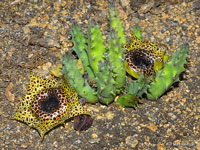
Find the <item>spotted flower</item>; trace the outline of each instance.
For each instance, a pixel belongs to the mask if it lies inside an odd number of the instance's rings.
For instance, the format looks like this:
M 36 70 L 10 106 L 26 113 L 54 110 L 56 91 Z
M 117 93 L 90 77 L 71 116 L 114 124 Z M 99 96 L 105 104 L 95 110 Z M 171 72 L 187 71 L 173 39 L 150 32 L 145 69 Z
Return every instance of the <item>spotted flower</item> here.
M 138 79 L 141 73 L 145 75 L 143 76 L 150 76 L 154 74 L 155 72 L 156 71 L 162 69 L 164 64 L 168 59 L 168 55 L 166 53 L 166 47 L 158 44 L 145 41 L 144 42 L 140 40 L 133 34 L 130 43 L 125 46 L 126 50 L 125 65 L 126 71 L 132 76 Z
M 34 128 L 37 129 L 40 134 L 41 138 L 42 139 L 47 132 L 56 126 L 64 123 L 66 119 L 84 114 L 85 115 L 90 115 L 83 106 L 79 103 L 77 94 L 70 86 L 67 82 L 65 83 L 64 84 L 62 80 L 56 80 L 55 78 L 51 79 L 44 79 L 40 77 L 35 76 L 31 74 L 30 77 L 30 83 L 26 94 L 23 98 L 19 107 L 17 111 L 11 118 L 25 123 L 29 126 Z

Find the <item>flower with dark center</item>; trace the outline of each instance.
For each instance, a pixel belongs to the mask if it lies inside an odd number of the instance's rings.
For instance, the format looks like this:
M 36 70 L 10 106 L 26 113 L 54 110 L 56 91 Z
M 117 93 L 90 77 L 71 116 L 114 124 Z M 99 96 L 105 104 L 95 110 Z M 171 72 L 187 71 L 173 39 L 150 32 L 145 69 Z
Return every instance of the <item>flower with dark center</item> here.
M 155 71 L 162 69 L 164 64 L 168 59 L 168 54 L 166 54 L 166 47 L 164 46 L 158 45 L 158 44 L 145 41 L 143 42 L 140 40 L 133 34 L 130 43 L 125 46 L 126 49 L 125 64 L 126 71 L 132 76 L 135 78 L 139 78 L 139 77 L 141 73 L 145 76 L 149 76 L 154 75 Z
M 12 119 L 15 119 L 24 122 L 29 126 L 34 128 L 37 129 L 41 136 L 41 139 L 43 139 L 44 135 L 50 130 L 56 126 L 60 124 L 63 124 L 67 119 L 84 114 L 86 115 L 90 115 L 90 114 L 79 102 L 77 93 L 72 89 L 68 83 L 63 83 L 63 80 L 49 79 L 45 79 L 32 75 L 30 75 L 30 82 L 29 87 L 26 94 L 23 99 L 20 106 L 16 113 L 12 116 Z

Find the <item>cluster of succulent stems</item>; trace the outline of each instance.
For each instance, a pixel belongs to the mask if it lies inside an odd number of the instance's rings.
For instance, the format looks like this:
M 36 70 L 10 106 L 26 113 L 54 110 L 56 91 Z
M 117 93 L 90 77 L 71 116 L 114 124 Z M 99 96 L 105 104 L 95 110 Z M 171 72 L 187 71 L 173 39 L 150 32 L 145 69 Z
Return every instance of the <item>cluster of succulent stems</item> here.
M 140 101 L 144 98 L 152 100 L 156 100 L 168 90 L 173 83 L 179 81 L 179 75 L 185 70 L 184 65 L 187 64 L 186 58 L 187 58 L 189 48 L 187 44 L 183 45 L 177 50 L 176 54 L 172 54 L 171 59 L 168 61 L 168 54 L 157 44 L 145 41 L 141 31 L 139 27 L 135 27 L 133 37 L 129 44 L 126 44 L 126 38 L 120 18 L 117 12 L 114 8 L 110 8 L 109 12 L 110 14 L 110 31 L 108 36 L 107 47 L 105 46 L 105 42 L 102 37 L 102 33 L 99 26 L 93 22 L 89 22 L 87 37 L 86 39 L 81 29 L 77 24 L 73 24 L 71 33 L 73 45 L 72 51 L 67 52 L 63 57 L 61 61 L 62 65 L 62 69 L 55 70 L 51 71 L 54 75 L 61 70 L 63 78 L 44 79 L 30 74 L 30 83 L 26 94 L 23 98 L 17 111 L 11 118 L 25 123 L 30 127 L 37 129 L 40 134 L 42 141 L 46 133 L 47 133 L 55 127 L 63 123 L 70 118 L 74 118 L 74 129 L 79 131 L 84 130 L 90 127 L 92 123 L 92 118 L 86 108 L 82 105 L 83 99 L 90 103 L 94 103 L 99 102 L 103 104 L 108 105 L 116 100 L 115 103 L 123 107 L 131 107 L 135 108 Z
M 152 64 L 153 71 L 148 76 L 142 72 L 138 74 L 137 70 L 131 70 L 127 64 L 125 57 L 127 49 L 126 48 L 126 38 L 120 18 L 117 12 L 114 8 L 110 8 L 109 12 L 110 26 L 110 30 L 107 43 L 108 47 L 105 46 L 105 42 L 102 37 L 102 33 L 99 26 L 92 22 L 89 23 L 87 38 L 86 38 L 81 29 L 77 24 L 73 24 L 71 33 L 73 45 L 72 51 L 66 53 L 62 59 L 62 73 L 65 79 L 69 81 L 80 97 L 85 98 L 90 103 L 94 103 L 98 102 L 108 105 L 113 102 L 116 96 L 119 96 L 116 103 L 123 107 L 136 107 L 137 103 L 145 97 L 151 100 L 157 100 L 164 92 L 168 90 L 171 85 L 179 80 L 179 75 L 185 70 L 184 65 L 185 64 L 188 51 L 188 45 L 181 46 L 177 53 L 172 55 L 171 60 L 168 61 L 168 54 L 164 51 L 159 52 L 153 51 L 154 55 L 159 58 L 154 60 Z M 138 26 L 134 28 L 134 35 L 137 39 L 133 43 L 138 41 L 144 45 L 149 44 L 155 47 L 152 43 L 144 41 L 140 28 Z M 140 60 L 136 60 L 144 66 L 146 66 L 144 58 Z M 145 49 L 141 51 L 139 46 L 134 52 L 137 51 L 144 53 L 148 53 Z M 73 50 L 78 59 L 74 59 L 72 52 Z M 129 73 L 130 69 L 133 74 Z M 155 44 L 157 49 L 157 44 Z

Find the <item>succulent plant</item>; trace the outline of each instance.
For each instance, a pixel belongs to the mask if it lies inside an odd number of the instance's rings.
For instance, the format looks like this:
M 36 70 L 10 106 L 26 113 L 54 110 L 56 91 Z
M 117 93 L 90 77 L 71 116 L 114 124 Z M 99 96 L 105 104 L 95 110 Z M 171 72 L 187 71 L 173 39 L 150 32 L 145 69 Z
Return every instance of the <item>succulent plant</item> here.
M 116 95 L 122 93 L 122 89 L 126 87 L 125 83 L 127 78 L 126 71 L 137 80 L 135 80 L 128 82 L 127 93 L 119 97 L 116 103 L 124 107 L 135 107 L 145 92 L 148 99 L 156 99 L 164 93 L 169 87 L 172 84 L 177 80 L 179 75 L 184 69 L 183 64 L 185 63 L 187 47 L 181 49 L 184 49 L 182 53 L 178 51 L 176 55 L 173 55 L 171 61 L 167 62 L 169 56 L 166 52 L 166 47 L 158 44 L 145 41 L 139 26 L 134 27 L 134 32 L 131 41 L 125 46 L 126 42 L 122 25 L 118 15 L 114 8 L 109 9 L 110 15 L 110 32 L 108 36 L 108 47 L 105 47 L 103 38 L 102 37 L 102 33 L 99 26 L 91 22 L 89 25 L 87 39 L 85 39 L 81 30 L 76 23 L 72 27 L 72 42 L 74 43 L 73 50 L 78 55 L 78 60 L 74 59 L 71 54 L 67 53 L 63 58 L 63 73 L 65 77 L 76 90 L 80 96 L 93 103 L 99 101 L 104 104 L 108 105 L 113 101 Z M 79 61 L 82 62 L 83 66 L 81 70 L 77 65 Z M 121 47 L 125 47 L 125 50 Z M 92 80 L 93 84 L 90 83 Z
M 72 42 L 74 43 L 73 50 L 77 55 L 79 60 L 76 60 L 68 53 L 64 56 L 62 61 L 63 67 L 62 71 L 66 79 L 68 79 L 71 85 L 74 87 L 81 97 L 87 98 L 87 102 L 96 102 L 98 98 L 98 100 L 102 103 L 107 105 L 111 103 L 116 95 L 124 87 L 126 79 L 126 73 L 124 65 L 124 51 L 122 48 L 122 44 L 125 44 L 125 38 L 120 20 L 116 12 L 113 8 L 110 12 L 110 16 L 111 32 L 109 35 L 108 48 L 105 47 L 104 42 L 102 38 L 102 33 L 99 26 L 94 24 L 93 22 L 90 22 L 88 30 L 88 38 L 86 41 L 80 28 L 75 23 L 72 27 Z M 77 62 L 80 60 L 82 61 L 84 73 L 77 67 Z M 93 81 L 95 85 L 95 89 L 92 84 L 88 84 L 88 81 Z
M 171 85 L 179 80 L 179 74 L 185 70 L 184 66 L 187 62 L 186 59 L 188 51 L 188 45 L 183 45 L 176 53 L 172 55 L 172 59 L 168 62 L 167 61 L 169 56 L 166 54 L 165 49 L 157 44 L 144 41 L 141 31 L 139 27 L 135 27 L 131 42 L 125 46 L 127 48 L 125 65 L 128 73 L 138 79 L 128 83 L 128 92 L 120 97 L 117 101 L 117 105 L 118 104 L 124 107 L 136 107 L 138 100 L 143 98 L 144 92 L 149 100 L 157 100 L 164 92 L 168 90 Z M 144 78 L 143 76 L 144 73 Z
M 161 46 L 158 44 L 146 41 L 145 42 L 139 27 L 134 27 L 134 33 L 130 42 L 130 43 L 125 46 L 126 50 L 122 48 L 126 43 L 124 32 L 120 19 L 117 12 L 114 8 L 109 9 L 110 15 L 110 32 L 108 36 L 108 47 L 105 46 L 100 27 L 91 22 L 89 25 L 87 39 L 84 36 L 81 30 L 77 24 L 73 24 L 71 33 L 72 37 L 72 41 L 74 45 L 72 49 L 76 54 L 79 59 L 75 59 L 71 52 L 67 52 L 62 59 L 62 69 L 61 69 L 64 79 L 44 79 L 30 74 L 30 83 L 27 92 L 22 101 L 17 111 L 11 118 L 25 123 L 29 126 L 37 129 L 43 141 L 45 134 L 58 125 L 62 124 L 69 118 L 74 117 L 74 129 L 80 131 L 89 128 L 92 124 L 93 119 L 90 117 L 90 113 L 85 109 L 79 100 L 78 96 L 87 100 L 87 102 L 94 103 L 98 101 L 104 104 L 109 105 L 117 95 L 121 94 L 123 89 L 127 90 L 124 95 L 120 95 L 116 102 L 119 105 L 123 107 L 131 107 L 135 108 L 145 94 L 148 99 L 153 100 L 157 100 L 164 92 L 168 90 L 173 83 L 179 81 L 180 74 L 185 70 L 184 66 L 187 62 L 186 59 L 188 55 L 189 47 L 187 44 L 181 46 L 176 52 L 176 54 L 172 54 L 171 60 L 167 62 L 168 58 L 165 47 Z M 60 77 L 60 67 L 52 71 L 52 73 Z M 137 80 L 131 79 L 129 82 L 126 75 L 126 71 Z
M 97 89 L 97 96 L 99 97 L 99 101 L 107 105 L 113 101 L 115 94 L 115 82 L 111 72 L 112 72 L 111 64 L 107 57 L 106 58 L 107 52 L 106 54 L 107 50 L 106 47 L 104 45 L 104 41 L 102 38 L 102 34 L 100 30 L 99 26 L 90 24 L 88 31 L 88 47 L 87 51 L 90 65 L 96 77 Z
M 181 48 L 176 51 L 176 54 L 173 54 L 171 60 L 167 62 L 164 65 L 163 69 L 156 71 L 156 74 L 154 79 L 153 80 L 149 77 L 145 77 L 141 74 L 138 80 L 132 80 L 134 81 L 128 83 L 128 88 L 127 93 L 118 98 L 116 103 L 123 107 L 131 107 L 135 108 L 140 100 L 142 99 L 144 94 L 146 94 L 146 95 L 149 100 L 156 100 L 161 96 L 169 89 L 172 84 L 178 81 L 179 81 L 179 77 L 181 73 L 185 70 L 184 65 L 187 64 L 186 58 L 187 58 L 189 48 L 190 47 L 186 44 L 179 47 Z

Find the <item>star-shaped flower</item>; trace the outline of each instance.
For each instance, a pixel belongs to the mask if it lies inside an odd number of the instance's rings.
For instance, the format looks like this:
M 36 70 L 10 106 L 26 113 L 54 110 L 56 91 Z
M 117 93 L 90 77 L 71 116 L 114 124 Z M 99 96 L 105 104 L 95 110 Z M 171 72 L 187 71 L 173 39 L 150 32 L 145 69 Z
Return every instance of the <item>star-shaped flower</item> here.
M 68 119 L 72 117 L 78 116 L 82 114 L 90 115 L 90 114 L 79 102 L 77 93 L 70 86 L 67 82 L 68 81 L 63 82 L 63 80 L 58 80 L 54 78 L 52 79 L 44 79 L 40 77 L 35 76 L 31 74 L 30 77 L 30 83 L 26 94 L 23 98 L 19 107 L 17 111 L 12 117 L 12 119 L 18 120 L 24 122 L 29 126 L 34 128 L 37 129 L 40 134 L 41 138 L 42 139 L 47 132 L 56 126 L 64 123 L 66 119 Z
M 154 74 L 155 72 L 156 71 L 162 69 L 164 64 L 168 59 L 168 54 L 166 54 L 166 47 L 158 44 L 145 41 L 144 42 L 137 38 L 135 34 L 133 34 L 130 43 L 125 46 L 126 50 L 125 67 L 127 72 L 132 76 L 138 79 L 141 73 L 145 75 L 143 76 L 150 76 Z

